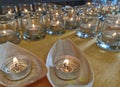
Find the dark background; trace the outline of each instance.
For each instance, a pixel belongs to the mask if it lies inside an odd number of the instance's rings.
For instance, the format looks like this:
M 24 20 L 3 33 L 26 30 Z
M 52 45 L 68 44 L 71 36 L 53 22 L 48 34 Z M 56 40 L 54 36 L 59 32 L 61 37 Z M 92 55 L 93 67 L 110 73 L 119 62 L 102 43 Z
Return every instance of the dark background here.
M 66 5 L 80 5 L 84 4 L 88 1 L 92 1 L 90 0 L 0 0 L 0 5 L 13 5 L 24 4 L 22 3 L 27 4 L 29 4 L 35 2 L 50 2 L 58 4 L 64 5 L 68 4 Z

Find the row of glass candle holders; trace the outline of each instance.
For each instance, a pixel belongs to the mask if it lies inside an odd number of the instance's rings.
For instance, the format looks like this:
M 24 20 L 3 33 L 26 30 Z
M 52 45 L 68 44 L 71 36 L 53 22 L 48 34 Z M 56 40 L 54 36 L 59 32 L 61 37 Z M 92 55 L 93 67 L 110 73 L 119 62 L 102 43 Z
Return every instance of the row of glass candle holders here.
M 20 34 L 22 31 L 22 35 L 25 40 L 38 40 L 44 38 L 46 33 L 53 35 L 60 35 L 64 33 L 66 29 L 72 30 L 76 30 L 76 34 L 78 37 L 85 38 L 93 38 L 97 36 L 97 45 L 104 49 L 114 51 L 120 51 L 120 21 L 119 17 L 116 17 L 115 14 L 117 15 L 119 12 L 119 6 L 115 5 L 114 6 L 110 5 L 104 6 L 101 7 L 98 3 L 93 4 L 91 3 L 87 3 L 86 5 L 82 6 L 70 7 L 72 6 L 65 6 L 64 8 L 58 5 L 52 4 L 45 4 L 38 3 L 36 6 L 35 11 L 31 11 L 31 5 L 23 5 L 20 9 L 20 18 L 13 8 L 7 9 L 7 6 L 6 9 L 8 10 L 2 10 L 2 14 L 5 14 L 0 16 L 0 43 L 5 43 L 3 42 L 10 41 L 15 43 L 19 43 L 20 41 Z M 113 12 L 114 14 L 114 15 L 112 14 Z M 101 18 L 102 20 L 102 21 L 100 20 Z M 103 21 L 104 18 L 104 22 Z

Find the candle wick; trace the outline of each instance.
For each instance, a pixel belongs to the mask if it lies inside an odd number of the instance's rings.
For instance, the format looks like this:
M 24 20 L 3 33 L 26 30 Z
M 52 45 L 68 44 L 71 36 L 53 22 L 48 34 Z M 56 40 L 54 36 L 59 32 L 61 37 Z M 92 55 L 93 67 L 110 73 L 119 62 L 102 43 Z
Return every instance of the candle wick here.
M 15 65 L 15 68 L 18 72 L 19 68 L 17 62 Z
M 65 64 L 63 64 L 63 67 L 68 70 L 68 66 Z

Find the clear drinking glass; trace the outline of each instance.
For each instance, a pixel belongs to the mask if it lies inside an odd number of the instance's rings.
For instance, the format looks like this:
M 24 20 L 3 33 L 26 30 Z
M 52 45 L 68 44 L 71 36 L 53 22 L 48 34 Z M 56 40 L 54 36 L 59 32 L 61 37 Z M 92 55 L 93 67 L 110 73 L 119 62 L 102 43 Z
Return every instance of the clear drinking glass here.
M 0 15 L 0 43 L 4 43 L 4 42 L 8 41 L 18 44 L 20 41 L 20 35 L 21 37 L 19 29 L 18 20 L 16 19 L 16 15 L 11 14 L 7 14 L 5 15 Z
M 79 37 L 84 38 L 92 38 L 96 37 L 99 31 L 100 26 L 100 22 L 98 18 L 99 17 L 94 16 L 96 17 L 92 16 L 87 16 L 85 15 L 81 17 L 80 20 L 79 26 L 76 31 L 76 35 Z
M 110 18 L 106 18 L 102 28 L 101 31 L 101 32 L 98 36 L 97 41 L 97 45 L 101 48 L 106 50 L 115 51 L 120 51 L 120 19 L 117 17 L 108 17 Z

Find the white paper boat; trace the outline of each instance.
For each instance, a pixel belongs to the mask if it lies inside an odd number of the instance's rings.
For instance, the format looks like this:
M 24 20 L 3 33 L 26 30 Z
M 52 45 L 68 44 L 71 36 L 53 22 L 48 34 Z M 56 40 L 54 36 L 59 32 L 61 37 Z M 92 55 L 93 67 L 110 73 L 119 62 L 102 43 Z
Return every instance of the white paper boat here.
M 47 77 L 49 81 L 52 85 L 54 87 L 92 87 L 94 80 L 94 75 L 91 67 L 89 63 L 84 55 L 78 47 L 70 40 L 58 40 L 53 46 L 50 50 L 47 57 L 46 64 L 46 65 L 48 69 Z M 64 53 L 63 51 L 60 50 L 58 51 L 61 51 L 60 54 L 61 55 L 63 54 L 64 56 L 65 52 L 72 54 L 73 56 L 74 54 L 79 56 L 80 60 L 80 67 L 81 71 L 80 72 L 79 77 L 73 80 L 68 80 L 70 81 L 63 80 L 57 77 L 54 71 L 54 66 L 53 61 L 54 51 L 55 53 L 58 49 L 62 49 L 60 48 L 64 48 Z M 59 45 L 59 46 L 56 45 L 60 44 Z

